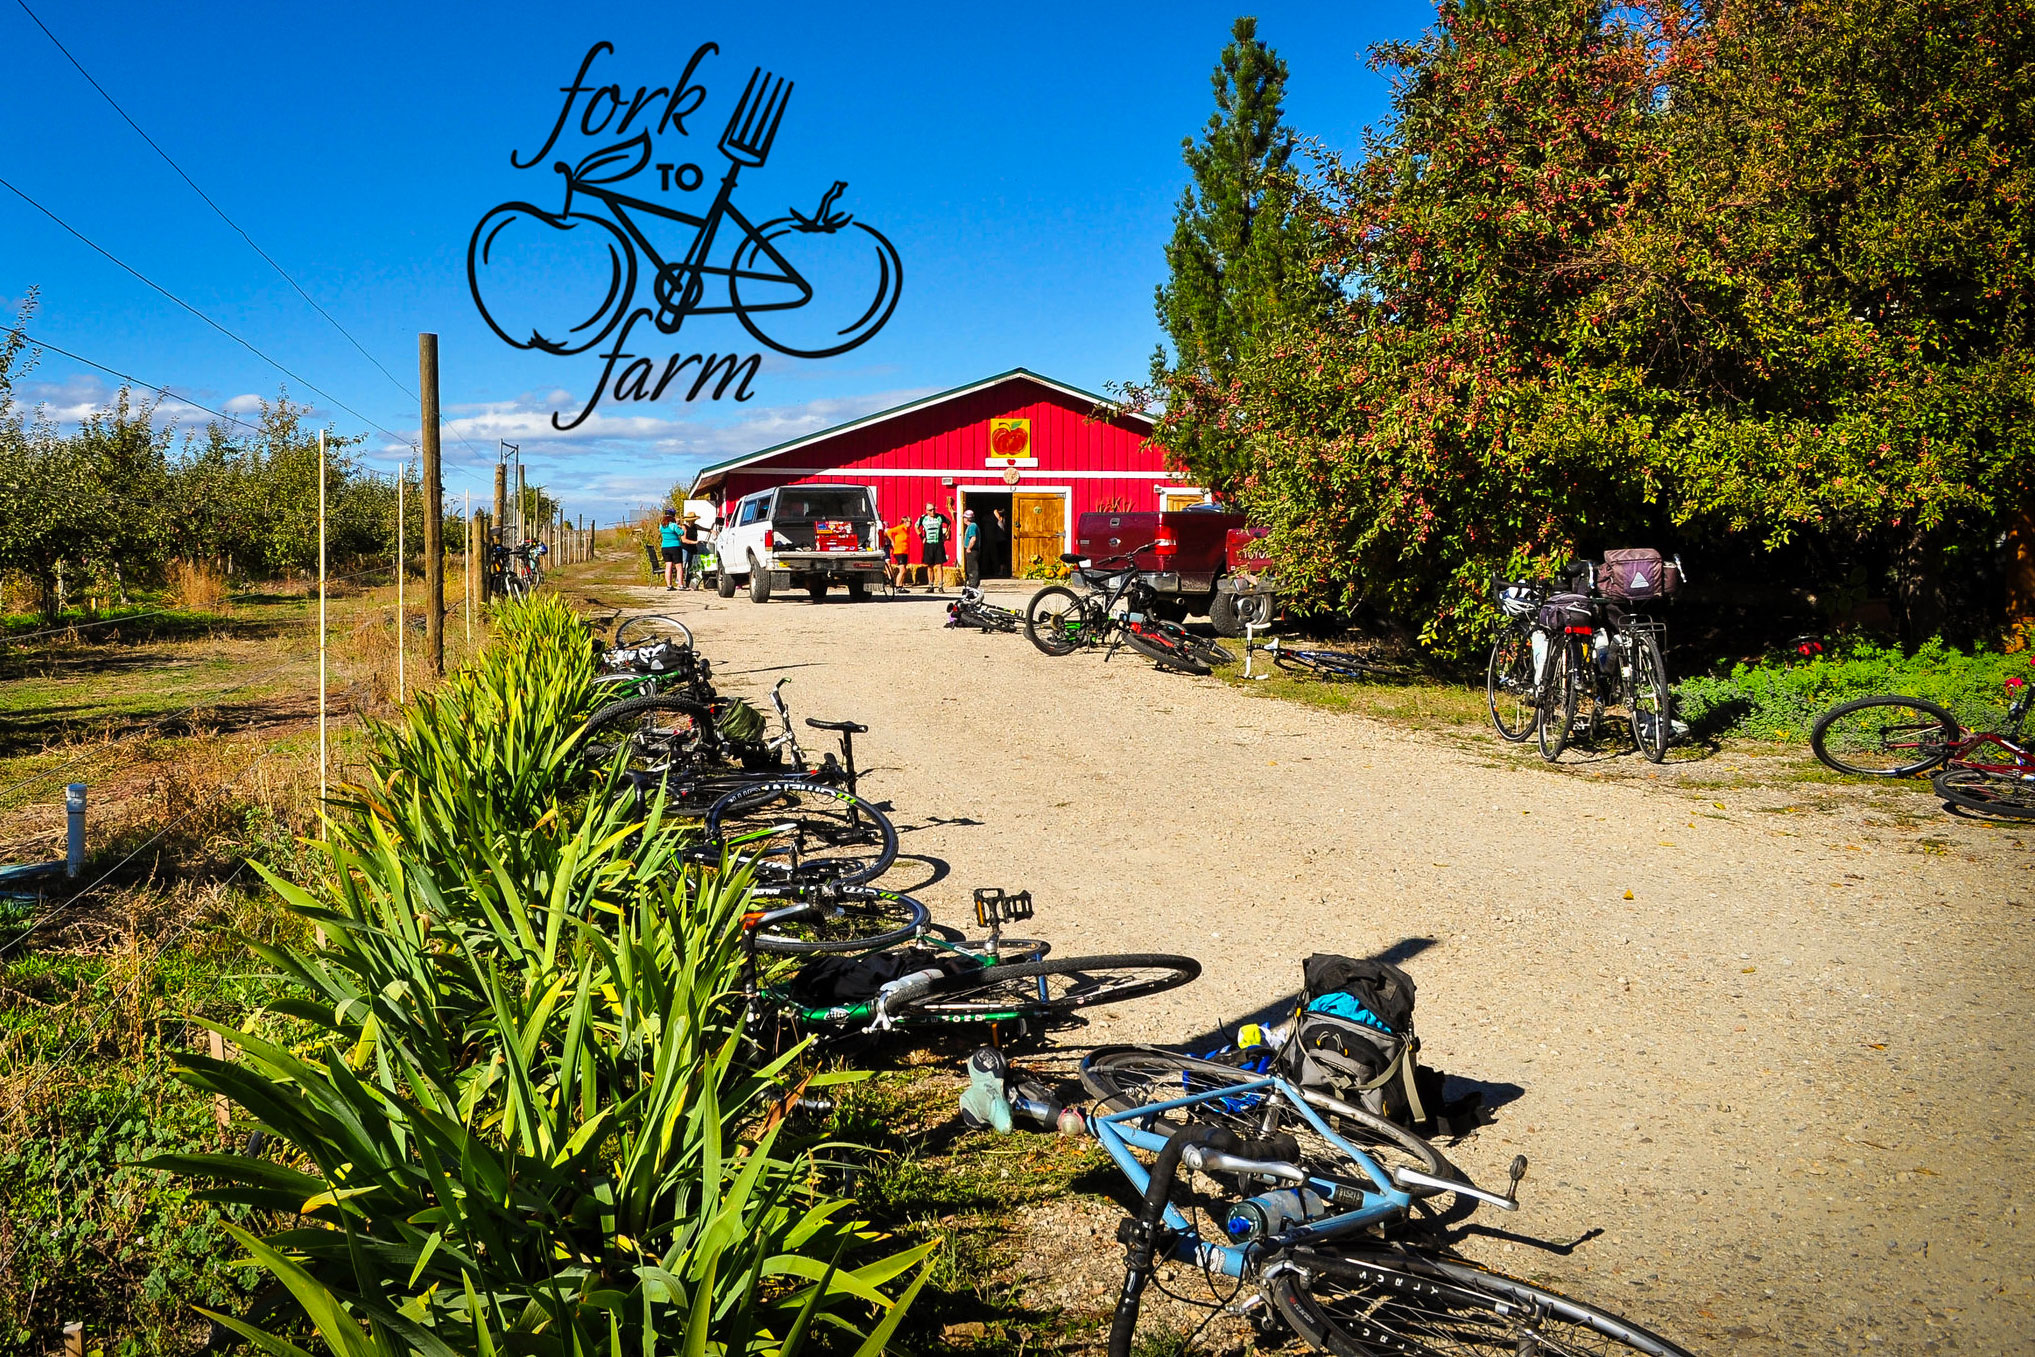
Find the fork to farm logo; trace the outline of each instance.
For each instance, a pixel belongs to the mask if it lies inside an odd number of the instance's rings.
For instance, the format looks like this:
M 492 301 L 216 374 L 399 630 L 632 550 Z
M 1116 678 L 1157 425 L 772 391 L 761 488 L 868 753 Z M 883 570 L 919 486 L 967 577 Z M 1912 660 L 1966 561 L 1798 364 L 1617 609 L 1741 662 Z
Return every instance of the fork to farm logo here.
M 543 146 L 526 158 L 511 151 L 512 167 L 532 170 L 570 135 L 569 124 L 594 145 L 576 160 L 554 159 L 549 170 L 563 178 L 562 203 L 554 210 L 521 200 L 503 203 L 483 215 L 468 245 L 468 277 L 473 298 L 487 324 L 512 347 L 568 357 L 596 349 L 604 365 L 586 405 L 568 421 L 555 411 L 551 423 L 562 432 L 583 424 L 603 399 L 652 401 L 689 377 L 684 399 L 750 398 L 762 353 L 672 353 L 663 361 L 630 352 L 632 334 L 645 319 L 662 335 L 676 335 L 692 317 L 731 315 L 756 341 L 790 358 L 821 359 L 853 349 L 878 333 L 897 306 L 904 272 L 896 249 L 883 234 L 840 208 L 847 184 L 837 180 L 819 196 L 816 208 L 755 222 L 733 202 L 738 176 L 765 166 L 790 102 L 793 84 L 759 67 L 752 71 L 715 145 L 727 168 L 709 198 L 704 168 L 678 154 L 660 160 L 658 150 L 689 137 L 686 121 L 708 101 L 708 89 L 694 78 L 717 44 L 701 44 L 673 86 L 624 88 L 587 82 L 596 59 L 615 50 L 601 41 L 587 51 Z

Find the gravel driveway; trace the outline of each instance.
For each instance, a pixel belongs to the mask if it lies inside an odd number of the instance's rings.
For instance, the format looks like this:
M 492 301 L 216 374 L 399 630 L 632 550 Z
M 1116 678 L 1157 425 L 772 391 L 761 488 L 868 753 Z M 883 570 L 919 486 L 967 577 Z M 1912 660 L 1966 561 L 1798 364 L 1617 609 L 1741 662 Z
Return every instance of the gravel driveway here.
M 1945 817 L 1916 794 L 1775 780 L 1770 759 L 1755 777 L 1647 778 L 1623 759 L 1609 778 L 1548 770 L 1527 750 L 1260 699 L 1214 680 L 1162 674 L 1133 655 L 1044 657 L 1020 637 L 944 630 L 944 599 L 752 603 L 647 589 L 603 592 L 689 621 L 725 689 L 761 697 L 782 676 L 795 714 L 863 720 L 866 793 L 894 802 L 902 840 L 901 886 L 946 872 L 921 892 L 941 920 L 965 922 L 971 886 L 1029 887 L 1057 952 L 1181 950 L 1205 963 L 1198 984 L 1105 1014 L 1074 1041 L 1183 1040 L 1287 1001 L 1305 955 L 1318 949 L 1402 960 L 1417 980 L 1426 1061 L 1486 1087 L 1494 1121 L 1450 1152 L 1473 1175 L 1498 1185 L 1514 1152 L 1532 1160 L 1517 1216 L 1478 1219 L 1521 1238 L 1471 1237 L 1464 1248 L 1493 1266 L 1570 1290 L 1705 1352 L 2002 1352 L 2035 1350 L 2035 1253 L 2022 1226 L 2031 1155 L 2030 903 L 2023 832 Z

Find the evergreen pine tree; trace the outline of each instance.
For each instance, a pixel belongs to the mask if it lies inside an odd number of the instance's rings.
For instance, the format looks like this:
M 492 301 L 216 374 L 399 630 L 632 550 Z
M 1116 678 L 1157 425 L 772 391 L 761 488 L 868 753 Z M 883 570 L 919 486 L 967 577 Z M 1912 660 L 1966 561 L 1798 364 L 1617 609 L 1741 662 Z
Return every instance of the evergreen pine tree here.
M 1299 195 L 1289 164 L 1297 143 L 1281 117 L 1288 67 L 1256 34 L 1256 19 L 1238 17 L 1212 77 L 1217 106 L 1198 140 L 1183 140 L 1183 158 L 1192 175 L 1177 207 L 1173 239 L 1166 249 L 1170 278 L 1157 290 L 1157 314 L 1173 349 L 1170 363 L 1163 347 L 1154 355 L 1150 393 L 1163 399 L 1168 409 L 1157 434 L 1176 462 L 1202 485 L 1223 493 L 1247 472 L 1245 448 L 1218 413 L 1225 403 L 1217 399 L 1255 342 L 1276 333 L 1285 321 L 1320 317 L 1333 294 L 1314 258 L 1318 234 L 1297 209 Z

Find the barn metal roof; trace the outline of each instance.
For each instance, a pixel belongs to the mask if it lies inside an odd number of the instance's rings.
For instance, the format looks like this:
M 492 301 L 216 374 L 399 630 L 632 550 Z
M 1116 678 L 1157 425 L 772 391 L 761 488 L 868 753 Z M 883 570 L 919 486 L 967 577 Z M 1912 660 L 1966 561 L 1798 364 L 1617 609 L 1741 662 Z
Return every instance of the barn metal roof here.
M 1107 398 L 1020 367 L 1006 372 L 802 436 L 756 452 L 744 454 L 704 467 L 696 474 L 688 495 L 697 496 L 712 482 L 718 482 L 728 472 L 855 430 L 958 399 L 1009 381 L 1025 379 L 1062 394 L 1100 406 L 1112 404 Z M 1121 416 L 1152 426 L 1152 417 L 1126 410 Z

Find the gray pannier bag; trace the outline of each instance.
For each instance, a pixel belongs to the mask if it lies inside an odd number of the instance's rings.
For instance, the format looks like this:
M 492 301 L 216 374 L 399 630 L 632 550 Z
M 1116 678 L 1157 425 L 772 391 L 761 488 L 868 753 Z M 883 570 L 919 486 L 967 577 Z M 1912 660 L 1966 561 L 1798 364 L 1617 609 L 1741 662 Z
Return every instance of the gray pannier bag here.
M 1418 1040 L 1413 1031 L 1414 982 L 1403 970 L 1389 963 L 1316 953 L 1303 963 L 1303 986 L 1291 1035 L 1282 1045 L 1280 1059 L 1288 1077 L 1303 1088 L 1317 1090 L 1400 1124 L 1412 1127 L 1427 1120 L 1417 1065 Z

